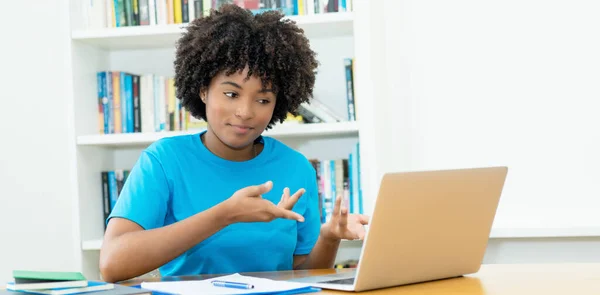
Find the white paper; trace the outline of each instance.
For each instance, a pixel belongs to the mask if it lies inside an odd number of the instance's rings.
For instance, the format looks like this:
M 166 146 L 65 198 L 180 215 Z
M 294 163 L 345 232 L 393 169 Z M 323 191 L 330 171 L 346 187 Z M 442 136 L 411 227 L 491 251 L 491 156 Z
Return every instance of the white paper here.
M 261 278 L 245 276 L 236 273 L 236 274 L 212 278 L 204 280 L 188 281 L 145 282 L 141 283 L 142 288 L 154 291 L 185 295 L 210 294 L 216 295 L 233 294 L 273 293 L 286 291 L 310 287 L 310 285 L 301 283 L 284 281 L 279 281 Z M 213 286 L 211 280 L 219 280 L 244 283 L 248 283 L 254 285 L 254 289 L 239 289 Z

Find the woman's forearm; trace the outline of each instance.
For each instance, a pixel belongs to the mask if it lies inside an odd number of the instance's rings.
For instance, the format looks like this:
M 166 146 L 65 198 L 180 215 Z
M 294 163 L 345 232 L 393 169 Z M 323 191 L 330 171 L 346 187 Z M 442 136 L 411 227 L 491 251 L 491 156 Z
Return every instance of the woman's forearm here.
M 143 230 L 128 232 L 104 241 L 100 256 L 100 269 L 104 280 L 110 282 L 125 280 L 150 272 L 172 260 L 225 227 L 230 223 L 225 217 L 227 213 L 227 204 L 222 203 L 209 209 L 178 222 L 167 226 L 150 230 Z
M 331 268 L 334 266 L 335 260 L 340 243 L 340 239 L 334 239 L 326 237 L 323 233 L 323 228 L 315 245 L 310 253 L 307 257 L 302 263 L 295 267 L 297 269 L 318 269 Z

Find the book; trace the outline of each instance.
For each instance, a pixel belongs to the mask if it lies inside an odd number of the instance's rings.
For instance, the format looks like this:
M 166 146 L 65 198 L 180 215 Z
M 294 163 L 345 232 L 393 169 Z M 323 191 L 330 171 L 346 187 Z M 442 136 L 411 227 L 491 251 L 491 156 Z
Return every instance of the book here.
M 9 282 L 6 288 L 12 290 L 18 291 L 16 290 L 37 289 L 35 290 L 44 289 L 61 288 L 82 287 L 87 286 L 88 282 L 82 273 L 76 272 L 43 271 L 14 270 L 13 273 L 14 282 Z
M 12 288 L 11 283 L 7 286 L 7 290 L 20 291 L 27 293 L 47 295 L 65 295 L 76 294 L 80 293 L 93 292 L 105 290 L 109 290 L 114 288 L 114 284 L 104 282 L 94 281 L 89 281 L 87 285 L 88 286 L 80 287 L 52 288 L 50 289 L 32 289 L 16 290 Z
M 87 280 L 82 273 L 78 272 L 71 272 L 49 271 L 40 271 L 18 270 L 13 270 L 13 278 L 15 279 L 15 283 L 20 283 L 22 282 L 27 283 L 36 282 L 59 281 L 78 281 Z
M 72 293 L 70 294 L 103 295 L 151 295 L 154 293 L 146 289 L 133 287 L 116 284 L 114 284 L 112 289 L 96 291 L 89 292 L 87 291 L 79 293 Z M 34 294 L 38 293 L 26 293 L 22 291 L 4 290 L 0 290 L 0 295 L 13 295 Z
M 65 288 L 84 287 L 88 285 L 88 281 L 51 281 L 43 282 L 39 282 L 25 283 L 19 283 L 11 282 L 7 283 L 6 288 L 10 290 L 16 291 L 31 290 L 37 290 L 59 288 Z

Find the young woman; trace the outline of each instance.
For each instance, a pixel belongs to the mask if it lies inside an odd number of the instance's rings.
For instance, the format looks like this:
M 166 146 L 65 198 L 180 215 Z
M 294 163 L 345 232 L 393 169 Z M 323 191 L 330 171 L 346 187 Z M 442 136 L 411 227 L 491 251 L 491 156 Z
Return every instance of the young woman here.
M 182 104 L 193 116 L 208 121 L 208 130 L 199 133 L 162 139 L 145 149 L 130 173 L 115 207 L 110 215 L 100 255 L 100 268 L 104 280 L 113 282 L 133 278 L 158 268 L 163 276 L 332 267 L 341 239 L 362 239 L 365 233 L 363 226 L 369 221 L 366 216 L 349 214 L 338 196 L 331 221 L 320 224 L 317 187 L 315 170 L 304 156 L 272 138 L 260 136 L 263 131 L 284 120 L 287 114 L 312 96 L 317 61 L 303 32 L 292 22 L 281 19 L 283 15 L 273 11 L 256 15 L 234 5 L 225 5 L 208 16 L 194 20 L 178 43 L 175 62 L 175 85 Z

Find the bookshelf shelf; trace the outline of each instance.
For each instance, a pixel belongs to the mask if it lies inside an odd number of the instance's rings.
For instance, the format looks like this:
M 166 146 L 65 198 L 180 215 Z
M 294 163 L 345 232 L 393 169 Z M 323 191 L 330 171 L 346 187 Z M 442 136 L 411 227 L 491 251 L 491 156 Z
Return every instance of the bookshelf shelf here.
M 99 239 L 95 240 L 91 240 L 83 241 L 81 245 L 82 250 L 87 251 L 98 251 L 101 249 L 102 243 L 102 239 Z
M 277 138 L 302 137 L 335 136 L 349 136 L 358 135 L 358 123 L 353 121 L 351 122 L 323 123 L 315 124 L 288 124 L 278 125 L 262 134 L 269 136 Z M 162 138 L 180 135 L 196 133 L 202 131 L 199 129 L 186 131 L 172 131 L 148 133 L 101 134 L 93 135 L 85 135 L 77 137 L 77 144 L 81 146 L 106 146 L 111 147 L 134 146 L 144 146 Z
M 169 25 L 135 26 L 129 27 L 109 28 L 85 30 L 74 30 L 71 37 L 73 40 L 83 42 L 96 47 L 108 50 L 147 49 L 152 48 L 172 48 L 177 40 L 180 36 L 187 24 L 171 24 Z M 353 12 L 338 12 L 301 16 L 289 16 L 288 19 L 295 21 L 302 27 L 308 36 L 319 38 L 343 35 L 350 35 L 353 31 Z

